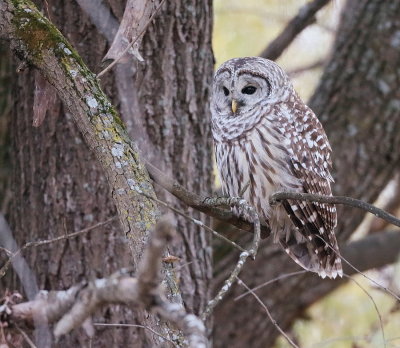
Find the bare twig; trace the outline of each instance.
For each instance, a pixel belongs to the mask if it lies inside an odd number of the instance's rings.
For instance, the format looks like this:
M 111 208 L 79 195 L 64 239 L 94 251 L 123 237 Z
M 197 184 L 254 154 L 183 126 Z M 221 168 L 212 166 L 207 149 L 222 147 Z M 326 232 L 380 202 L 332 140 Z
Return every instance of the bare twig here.
M 173 341 L 152 329 L 151 327 L 142 325 L 134 324 L 114 323 L 93 323 L 93 326 L 97 326 L 111 328 L 128 328 L 133 327 L 142 328 L 148 330 L 157 336 L 168 342 L 172 344 L 173 346 L 178 347 Z
M 147 23 L 140 32 L 127 46 L 115 60 L 97 75 L 97 77 L 100 77 L 113 68 L 119 61 L 131 48 L 142 36 L 146 31 L 148 27 L 149 26 L 163 4 L 164 4 L 165 0 L 161 0 L 160 4 L 157 7 L 149 19 Z
M 363 277 L 367 279 L 374 284 L 379 288 L 383 290 L 391 295 L 396 299 L 399 301 L 400 301 L 400 297 L 387 287 L 383 286 L 373 279 L 369 277 L 363 272 L 354 266 L 346 259 L 343 256 L 339 255 L 342 260 L 358 273 L 362 275 Z
M 315 16 L 318 11 L 323 7 L 328 4 L 330 0 L 315 0 L 308 3 L 301 8 L 298 13 L 288 24 L 283 31 L 279 34 L 277 38 L 271 42 L 268 46 L 260 55 L 262 57 L 273 60 L 276 60 L 297 36 L 303 30 L 309 25 L 315 23 Z
M 205 334 L 204 324 L 195 315 L 187 314 L 182 305 L 175 303 L 170 303 L 165 300 L 158 281 L 162 255 L 168 240 L 172 238 L 174 229 L 168 219 L 160 219 L 151 237 L 148 246 L 139 265 L 138 277 L 134 278 L 130 276 L 128 271 L 124 270 L 116 273 L 108 278 L 100 279 L 88 282 L 84 281 L 64 291 L 41 292 L 35 300 L 8 306 L 0 306 L 0 317 L 9 324 L 15 322 L 32 321 L 35 317 L 35 323 L 45 322 L 52 323 L 57 322 L 54 329 L 54 334 L 56 338 L 66 334 L 75 328 L 82 325 L 100 306 L 111 303 L 115 304 L 134 305 L 145 308 L 158 314 L 163 318 L 171 322 L 184 333 L 188 341 L 188 346 L 194 348 L 207 347 L 208 343 Z
M 263 287 L 271 284 L 277 281 L 288 278 L 294 276 L 306 273 L 309 272 L 306 270 L 301 270 L 303 271 L 298 271 L 289 273 L 276 277 L 253 288 L 249 291 L 245 292 L 234 299 L 234 301 L 236 301 L 244 297 L 249 294 L 251 294 L 251 290 L 253 292 Z
M 215 297 L 211 300 L 209 302 L 201 317 L 204 320 L 210 315 L 215 307 L 224 297 L 230 289 L 243 267 L 246 261 L 249 256 L 254 259 L 257 253 L 260 240 L 260 222 L 259 217 L 254 208 L 249 205 L 244 199 L 238 198 L 224 198 L 213 198 L 207 199 L 205 203 L 211 206 L 218 206 L 223 205 L 232 207 L 235 206 L 242 212 L 250 218 L 254 225 L 254 235 L 253 240 L 248 250 L 241 253 L 238 261 L 236 265 L 220 290 Z
M 369 298 L 373 304 L 374 308 L 377 313 L 380 325 L 381 332 L 382 334 L 383 346 L 386 347 L 386 340 L 384 331 L 384 327 L 382 317 L 377 305 L 375 301 L 371 295 L 370 295 L 366 289 L 361 286 L 361 284 L 350 276 L 346 274 L 344 274 L 344 278 L 345 277 L 356 284 Z
M 235 248 L 243 252 L 246 250 L 236 243 L 230 240 L 221 234 L 217 232 L 208 226 L 206 225 L 201 221 L 192 217 L 177 209 L 165 202 L 154 197 L 148 196 L 144 193 L 142 193 L 142 194 L 160 204 L 171 210 L 177 214 L 191 221 L 195 224 L 203 228 L 208 232 L 212 233 L 215 237 L 229 244 Z
M 247 15 L 259 17 L 266 20 L 268 26 L 272 21 L 286 25 L 289 22 L 290 18 L 285 14 L 263 10 L 264 9 L 258 6 L 253 7 L 243 6 L 233 6 L 232 3 L 228 2 L 226 7 L 222 8 L 215 9 L 215 14 L 226 15 L 238 15 L 243 18 L 243 15 Z M 326 24 L 321 22 L 315 24 L 325 31 L 332 34 L 336 32 L 333 28 Z
M 13 253 L 9 250 L 3 247 L 0 247 L 0 250 L 5 252 L 7 256 L 12 256 Z
M 28 248 L 41 246 L 57 242 L 67 239 L 70 239 L 91 231 L 112 221 L 117 219 L 116 216 L 105 221 L 96 224 L 87 228 L 75 232 L 50 239 L 44 240 L 34 241 L 28 242 L 19 249 L 11 254 L 9 258 L 5 264 L 4 264 L 0 270 L 0 278 L 4 276 L 7 271 L 9 266 L 13 259 L 23 251 Z
M 398 295 L 388 288 L 380 284 L 376 281 L 368 276 L 356 267 L 351 263 L 344 257 L 331 246 L 327 242 L 326 245 L 340 257 L 342 261 L 343 261 L 351 268 L 359 274 L 360 274 L 374 284 L 379 288 L 393 296 L 393 297 L 399 301 L 400 301 L 400 297 Z M 321 240 L 322 240 L 322 236 L 318 236 Z
M 23 330 L 17 326 L 16 327 L 17 329 L 27 343 L 31 348 L 38 348 L 29 337 L 24 330 Z
M 206 202 L 209 197 L 198 195 L 189 191 L 184 187 L 172 179 L 167 177 L 166 175 L 153 165 L 146 160 L 146 167 L 152 180 L 183 202 L 189 206 L 197 210 L 217 219 L 231 224 L 242 230 L 252 232 L 254 228 L 253 224 L 250 223 L 244 219 L 237 216 L 230 210 L 225 209 L 221 209 L 215 206 L 211 206 Z M 261 235 L 263 239 L 269 236 L 270 232 L 269 228 L 265 226 L 261 226 Z
M 284 200 L 296 200 L 313 202 L 334 204 L 338 204 L 350 206 L 369 212 L 380 218 L 385 220 L 392 224 L 400 227 L 400 219 L 396 218 L 396 217 L 373 205 L 357 199 L 349 197 L 343 196 L 329 196 L 313 194 L 306 193 L 284 192 L 278 192 L 270 196 L 270 204 L 274 205 L 278 202 Z
M 397 173 L 393 179 L 389 183 L 383 191 L 381 195 L 384 196 L 385 201 L 383 204 L 382 209 L 386 211 L 391 214 L 395 214 L 399 211 L 400 205 L 400 173 Z M 383 221 L 374 217 L 370 224 L 369 233 L 379 232 L 383 230 L 387 227 L 387 221 Z
M 309 64 L 295 68 L 291 70 L 287 71 L 288 75 L 292 78 L 305 72 L 319 68 L 323 67 L 327 60 L 325 59 L 327 58 L 321 58 L 323 59 L 319 59 Z
M 260 305 L 263 307 L 272 323 L 282 335 L 283 335 L 290 345 L 296 348 L 299 348 L 290 338 L 280 327 L 276 321 L 272 316 L 268 308 L 254 292 L 239 278 L 237 278 L 239 284 L 246 288 L 246 290 L 252 294 Z
M 138 271 L 138 289 L 141 302 L 149 309 L 153 310 L 166 320 L 173 322 L 176 326 L 180 328 L 187 338 L 189 342 L 189 347 L 196 348 L 206 348 L 208 344 L 205 334 L 205 327 L 203 323 L 199 318 L 192 314 L 187 314 L 182 305 L 175 303 L 170 303 L 163 299 L 162 294 L 157 290 L 158 286 L 156 281 L 161 265 L 162 254 L 165 247 L 166 242 L 172 238 L 174 230 L 169 220 L 165 219 L 161 219 L 158 223 L 154 233 L 145 252 Z

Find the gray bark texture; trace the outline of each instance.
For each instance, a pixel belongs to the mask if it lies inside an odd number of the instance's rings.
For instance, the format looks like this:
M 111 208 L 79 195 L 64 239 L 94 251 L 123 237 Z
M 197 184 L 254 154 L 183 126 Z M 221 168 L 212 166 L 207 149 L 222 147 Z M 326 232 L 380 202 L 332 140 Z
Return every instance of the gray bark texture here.
M 132 138 L 139 146 L 142 158 L 146 159 L 193 192 L 212 193 L 211 141 L 208 108 L 213 62 L 211 49 L 212 1 L 178 0 L 166 2 L 142 40 L 140 52 L 144 60 L 121 64 L 102 78 L 102 86 L 118 108 Z M 400 23 L 400 4 L 396 1 L 350 0 L 345 8 L 332 56 L 310 105 L 323 122 L 334 151 L 334 193 L 372 202 L 398 170 L 400 137 Z M 9 132 L 12 146 L 10 151 L 5 150 L 8 141 L 0 142 L 0 164 L 12 160 L 11 182 L 7 181 L 8 171 L 0 171 L 0 202 L 18 245 L 34 240 L 42 240 L 85 228 L 117 214 L 110 185 L 103 170 L 85 143 L 71 114 L 58 99 L 55 92 L 32 67 L 25 67 L 20 73 L 11 75 L 12 111 L 2 105 L 11 98 L 6 90 L 0 88 L 0 137 Z M 36 276 L 39 289 L 62 290 L 83 279 L 107 276 L 117 269 L 134 263 L 122 226 L 116 220 L 79 238 L 30 249 L 23 254 Z M 101 63 L 122 18 L 125 4 L 123 0 L 105 0 L 94 7 L 90 0 L 38 2 L 38 4 L 79 52 L 92 71 L 100 72 Z M 201 313 L 209 297 L 211 274 L 211 251 L 208 236 L 191 222 L 176 217 L 179 240 L 169 247 L 169 253 L 180 258 L 176 280 L 181 289 L 171 294 L 182 298 L 188 312 Z M 216 307 L 213 334 L 215 347 L 271 347 L 279 334 L 258 303 L 250 296 L 233 301 L 244 289 L 238 286 Z M 272 284 L 257 291 L 281 327 L 287 330 L 305 309 L 344 281 L 325 281 L 312 274 L 302 274 Z M 363 219 L 363 212 L 341 207 L 339 211 L 338 235 L 344 255 L 362 269 L 391 262 L 398 249 L 398 234 L 393 232 L 348 245 L 343 244 Z M 267 238 L 261 245 L 256 260 L 248 262 L 240 276 L 250 288 L 299 268 Z M 158 337 L 141 328 L 96 328 L 96 333 L 90 345 L 94 347 L 156 347 L 160 342 Z M 158 332 L 159 327 L 144 313 L 116 306 L 97 313 L 94 322 L 146 324 Z M 237 251 L 216 251 L 215 283 L 220 284 L 227 276 L 238 256 Z M 89 346 L 89 340 L 83 330 L 77 330 L 59 342 L 58 347 Z M 2 288 L 23 290 L 16 274 L 10 271 L 0 280 Z M 156 186 L 157 196 L 201 219 L 200 214 L 185 207 Z M 391 245 L 387 254 L 373 262 L 365 256 L 385 244 Z M 0 78 L 7 82 L 8 74 L 1 68 Z M 19 62 L 13 60 L 13 72 Z M 2 55 L 1 67 L 7 66 Z M 252 237 L 243 231 L 244 239 Z
M 345 7 L 330 61 L 310 102 L 311 107 L 322 121 L 333 149 L 335 183 L 333 187 L 334 194 L 350 196 L 370 202 L 374 201 L 385 186 L 398 170 L 400 162 L 400 67 L 400 3 L 396 1 L 363 0 L 357 1 L 350 0 Z M 215 310 L 214 347 L 271 347 L 279 333 L 267 317 L 265 312 L 252 296 L 247 296 L 237 302 L 232 300 L 245 290 L 238 285 Z M 322 280 L 311 274 L 303 274 L 276 282 L 256 292 L 268 307 L 272 315 L 283 329 L 289 329 L 294 320 L 311 304 L 338 286 L 339 282 Z M 281 275 L 298 270 L 291 260 L 268 239 L 261 244 L 256 260 L 247 264 L 241 276 L 244 282 L 251 288 Z M 365 212 L 343 207 L 339 208 L 337 233 L 340 244 L 344 247 L 344 243 L 363 219 Z M 235 260 L 231 254 L 219 260 L 215 270 L 217 283 L 224 278 Z M 377 257 L 371 253 L 370 258 Z
M 102 79 L 102 87 L 117 106 L 132 138 L 139 144 L 142 158 L 146 158 L 194 192 L 210 192 L 212 180 L 211 143 L 208 112 L 208 98 L 213 66 L 211 46 L 211 2 L 181 1 L 167 2 L 144 36 L 140 51 L 145 61 L 121 65 Z M 32 68 L 28 67 L 20 73 L 12 75 L 13 110 L 10 119 L 12 171 L 12 198 L 5 212 L 16 241 L 20 246 L 29 241 L 47 239 L 85 228 L 117 214 L 104 171 L 88 148 L 69 112 L 56 97 L 56 91 Z M 133 264 L 126 237 L 117 219 L 116 220 L 81 237 L 31 249 L 24 256 L 36 275 L 39 289 L 64 289 L 83 279 L 107 276 L 118 269 Z M 111 37 L 100 25 L 105 24 L 112 31 L 123 16 L 125 2 L 116 0 L 104 1 L 98 10 L 107 10 L 107 16 L 96 23 L 77 1 L 59 1 L 55 3 L 37 2 L 38 7 L 43 10 L 78 51 L 91 70 L 97 72 L 101 70 L 101 61 L 107 51 Z M 211 269 L 211 252 L 208 235 L 192 223 L 176 217 L 179 238 L 169 249 L 169 253 L 182 259 L 176 266 L 183 265 L 176 276 L 181 290 L 171 294 L 182 297 L 188 312 L 201 313 L 207 301 Z M 142 328 L 97 328 L 91 344 L 97 347 L 153 347 L 159 344 L 161 338 Z M 158 332 L 159 326 L 146 320 L 147 314 L 118 306 L 104 310 L 95 317 L 94 322 L 122 323 L 154 325 L 153 329 Z M 89 340 L 82 329 L 60 340 L 58 347 L 88 346 Z M 1 281 L 3 288 L 22 290 L 17 275 L 10 271 Z M 168 196 L 160 189 L 157 196 L 176 206 L 180 205 L 172 196 Z M 45 112 L 45 119 L 34 119 L 34 107 Z M 190 212 L 195 217 L 201 219 L 200 213 Z M 14 72 L 17 64 L 14 60 Z

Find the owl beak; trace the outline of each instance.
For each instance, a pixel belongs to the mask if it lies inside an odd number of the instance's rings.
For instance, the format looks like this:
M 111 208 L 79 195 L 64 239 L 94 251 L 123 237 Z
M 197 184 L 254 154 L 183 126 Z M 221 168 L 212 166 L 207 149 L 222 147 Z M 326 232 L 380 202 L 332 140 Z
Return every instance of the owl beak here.
M 232 103 L 231 106 L 233 113 L 236 113 L 238 106 L 238 102 L 234 99 L 232 99 Z

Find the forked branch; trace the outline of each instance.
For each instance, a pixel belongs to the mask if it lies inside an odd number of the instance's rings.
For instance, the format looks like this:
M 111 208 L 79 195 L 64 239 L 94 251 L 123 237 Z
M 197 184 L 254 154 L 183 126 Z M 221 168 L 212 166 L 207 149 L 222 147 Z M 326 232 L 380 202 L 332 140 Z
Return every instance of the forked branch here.
M 127 270 L 120 271 L 107 278 L 90 281 L 84 281 L 65 291 L 40 292 L 34 300 L 27 302 L 0 306 L 1 326 L 6 327 L 13 326 L 13 324 L 30 323 L 55 323 L 54 334 L 57 338 L 80 326 L 100 307 L 107 304 L 119 304 L 144 308 L 157 314 L 165 320 L 172 323 L 182 331 L 189 343 L 189 347 L 197 348 L 202 347 L 206 348 L 208 344 L 205 334 L 205 326 L 199 318 L 192 314 L 188 314 L 180 304 L 167 302 L 160 287 L 159 276 L 163 252 L 167 243 L 173 236 L 174 230 L 168 218 L 162 218 L 157 224 L 142 258 L 136 277 L 132 277 Z

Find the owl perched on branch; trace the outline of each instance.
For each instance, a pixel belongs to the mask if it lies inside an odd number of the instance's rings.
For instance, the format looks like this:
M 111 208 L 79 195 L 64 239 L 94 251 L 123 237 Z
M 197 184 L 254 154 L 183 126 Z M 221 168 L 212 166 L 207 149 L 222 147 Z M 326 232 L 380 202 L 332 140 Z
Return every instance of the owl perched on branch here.
M 275 242 L 279 243 L 293 260 L 305 269 L 316 272 L 323 278 L 342 276 L 342 267 L 334 229 L 337 223 L 336 206 L 329 204 L 290 200 L 271 208 L 268 196 L 279 191 L 304 192 L 318 194 L 331 195 L 330 184 L 333 180 L 329 171 L 331 164 L 331 148 L 322 126 L 312 111 L 304 104 L 295 91 L 286 73 L 272 61 L 257 57 L 235 58 L 226 62 L 218 69 L 214 77 L 213 94 L 211 103 L 212 125 L 216 158 L 224 192 L 228 196 L 236 197 L 241 194 L 255 208 L 263 222 L 270 227 Z

